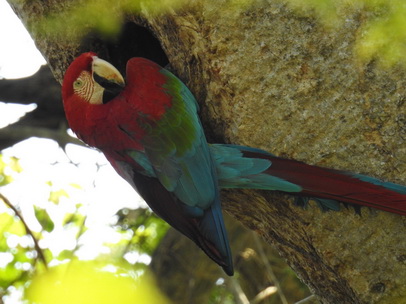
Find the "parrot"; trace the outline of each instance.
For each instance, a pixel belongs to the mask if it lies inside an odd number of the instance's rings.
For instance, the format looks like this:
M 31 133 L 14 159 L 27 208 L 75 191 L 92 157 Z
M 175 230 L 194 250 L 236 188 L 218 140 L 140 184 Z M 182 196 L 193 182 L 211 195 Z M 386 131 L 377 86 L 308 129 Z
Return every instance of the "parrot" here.
M 135 57 L 127 61 L 125 77 L 109 62 L 100 58 L 92 51 L 80 55 L 72 61 L 65 73 L 62 85 L 62 95 L 65 114 L 71 130 L 86 144 L 101 151 L 119 175 L 134 188 L 156 214 L 195 243 L 230 276 L 234 273 L 231 251 L 223 219 L 219 190 L 226 188 L 273 190 L 292 194 L 298 197 L 299 204 L 305 205 L 309 198 L 313 198 L 326 210 L 340 210 L 340 203 L 370 207 L 406 216 L 406 186 L 383 181 L 364 175 L 310 165 L 294 160 L 278 157 L 261 149 L 229 144 L 208 144 L 200 119 L 198 102 L 184 83 L 168 70 L 145 58 Z

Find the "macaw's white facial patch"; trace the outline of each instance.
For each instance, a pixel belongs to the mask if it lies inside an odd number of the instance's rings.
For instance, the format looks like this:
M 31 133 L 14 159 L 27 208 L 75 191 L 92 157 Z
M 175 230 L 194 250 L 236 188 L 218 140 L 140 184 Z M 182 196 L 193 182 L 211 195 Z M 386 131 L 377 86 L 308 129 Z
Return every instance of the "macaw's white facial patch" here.
M 91 104 L 103 104 L 103 96 L 104 88 L 95 82 L 91 74 L 87 71 L 82 71 L 79 76 L 73 83 L 73 87 L 74 93 L 81 97 L 87 102 Z

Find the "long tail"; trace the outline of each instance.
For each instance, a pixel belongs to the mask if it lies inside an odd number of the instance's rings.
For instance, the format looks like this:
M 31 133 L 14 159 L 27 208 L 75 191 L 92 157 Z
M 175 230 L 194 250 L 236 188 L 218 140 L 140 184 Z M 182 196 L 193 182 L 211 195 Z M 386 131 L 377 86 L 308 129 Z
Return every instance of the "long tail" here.
M 231 145 L 211 145 L 210 149 L 216 162 L 219 179 L 219 185 L 223 188 L 244 188 L 274 190 L 297 194 L 303 196 L 319 198 L 323 205 L 331 209 L 335 209 L 334 201 L 337 201 L 380 209 L 388 212 L 406 215 L 406 187 L 358 174 L 313 166 L 297 161 L 280 158 L 261 150 L 246 147 Z

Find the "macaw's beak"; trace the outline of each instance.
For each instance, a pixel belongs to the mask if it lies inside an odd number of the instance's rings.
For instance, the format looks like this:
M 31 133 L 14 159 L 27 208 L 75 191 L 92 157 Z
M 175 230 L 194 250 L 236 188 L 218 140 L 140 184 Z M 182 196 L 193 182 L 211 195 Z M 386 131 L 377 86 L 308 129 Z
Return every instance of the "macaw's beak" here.
M 110 100 L 119 94 L 123 90 L 125 86 L 125 82 L 123 77 L 121 74 L 113 65 L 106 61 L 101 59 L 96 56 L 93 57 L 92 66 L 93 78 L 95 82 L 96 82 L 105 89 L 104 100 Z

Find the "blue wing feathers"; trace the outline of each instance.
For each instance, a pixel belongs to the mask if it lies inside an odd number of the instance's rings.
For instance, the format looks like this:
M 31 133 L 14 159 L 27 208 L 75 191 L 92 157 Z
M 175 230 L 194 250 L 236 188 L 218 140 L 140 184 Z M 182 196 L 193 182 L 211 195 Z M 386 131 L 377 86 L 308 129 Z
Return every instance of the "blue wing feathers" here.
M 241 150 L 252 151 L 250 152 L 261 153 L 271 156 L 271 154 L 258 149 L 251 148 L 233 145 L 227 145 L 213 144 L 209 147 L 216 165 L 220 188 L 245 188 L 252 189 L 275 190 L 290 192 L 299 192 L 303 189 L 298 185 L 294 184 L 281 178 L 264 173 L 273 164 L 270 160 L 258 158 L 252 158 L 244 157 Z
M 360 174 L 355 174 L 349 173 L 351 176 L 360 180 L 371 183 L 375 185 L 381 186 L 387 189 L 398 193 L 405 194 L 406 194 L 406 186 L 403 186 L 401 185 L 388 182 L 385 182 L 375 178 Z
M 224 261 L 223 270 L 229 275 L 233 275 L 233 267 L 231 250 L 229 244 L 227 234 L 224 223 L 220 205 L 220 202 L 210 208 L 205 214 L 204 218 L 201 220 L 200 225 L 201 230 L 205 236 L 213 241 L 215 246 L 215 250 L 219 250 L 219 256 L 222 256 Z

